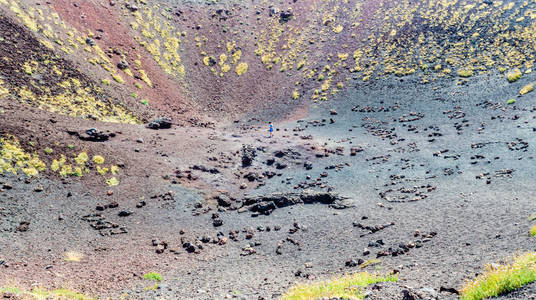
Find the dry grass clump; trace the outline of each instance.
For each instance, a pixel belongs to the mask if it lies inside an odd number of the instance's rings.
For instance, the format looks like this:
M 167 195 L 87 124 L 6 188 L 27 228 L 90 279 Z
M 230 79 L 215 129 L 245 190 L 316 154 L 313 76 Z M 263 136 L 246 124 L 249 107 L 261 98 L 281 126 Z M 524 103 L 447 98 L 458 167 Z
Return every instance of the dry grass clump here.
M 536 252 L 522 254 L 514 257 L 510 263 L 498 265 L 490 265 L 486 266 L 483 273 L 465 285 L 461 291 L 461 300 L 479 300 L 504 294 L 514 290 L 532 282 L 536 281 Z
M 511 71 L 510 71 L 506 74 L 507 78 L 510 83 L 514 82 L 518 80 L 522 77 L 522 74 L 520 70 L 519 69 L 515 69 Z
M 284 294 L 282 298 L 284 300 L 300 300 L 311 299 L 334 298 L 357 299 L 364 299 L 363 288 L 369 285 L 380 282 L 395 282 L 398 280 L 397 276 L 391 275 L 384 276 L 372 274 L 365 272 L 361 272 L 333 278 L 329 280 L 310 283 L 304 283 L 295 285 Z

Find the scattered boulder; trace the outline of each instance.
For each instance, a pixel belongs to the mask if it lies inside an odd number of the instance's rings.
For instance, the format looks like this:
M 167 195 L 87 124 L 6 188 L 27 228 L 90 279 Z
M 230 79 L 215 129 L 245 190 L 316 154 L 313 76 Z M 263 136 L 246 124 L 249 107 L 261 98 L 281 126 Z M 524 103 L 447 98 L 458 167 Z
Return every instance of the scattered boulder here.
M 228 195 L 223 194 L 219 194 L 221 195 L 217 196 L 218 205 L 224 207 L 230 207 L 232 204 L 232 202 Z
M 281 11 L 280 14 L 280 23 L 285 23 L 289 21 L 293 16 L 293 15 L 292 11 L 288 10 L 289 11 Z
M 161 129 L 168 129 L 172 127 L 173 121 L 171 118 L 161 117 L 150 122 L 147 126 L 148 128 L 156 130 Z
M 121 210 L 118 214 L 119 217 L 125 217 L 129 216 L 133 214 L 133 212 L 128 210 Z
M 117 63 L 117 67 L 121 70 L 124 70 L 128 68 L 129 66 L 128 62 L 127 62 L 124 60 L 120 60 L 118 64 Z
M 253 161 L 256 156 L 256 150 L 253 146 L 249 145 L 243 145 L 242 148 L 242 167 L 250 167 Z
M 137 5 L 135 4 L 126 3 L 125 6 L 128 9 L 133 12 L 137 11 L 139 9 Z
M 80 134 L 80 133 L 73 131 L 68 131 L 69 134 L 78 136 L 80 140 L 86 141 L 99 142 L 103 142 L 109 140 L 109 138 L 115 136 L 115 134 L 108 134 L 96 129 L 97 128 L 92 128 L 88 129 L 84 132 Z
M 91 46 L 95 46 L 96 44 L 96 43 L 92 38 L 88 37 L 87 37 L 85 41 L 87 45 Z

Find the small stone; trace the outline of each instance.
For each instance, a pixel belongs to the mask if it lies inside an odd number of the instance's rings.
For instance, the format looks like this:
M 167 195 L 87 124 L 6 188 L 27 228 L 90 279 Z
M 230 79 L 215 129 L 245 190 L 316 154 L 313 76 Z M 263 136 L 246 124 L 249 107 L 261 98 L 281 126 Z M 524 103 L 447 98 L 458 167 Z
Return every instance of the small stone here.
M 19 226 L 15 229 L 20 232 L 24 232 L 28 231 L 30 223 L 31 222 L 24 221 L 22 222 L 20 222 Z
M 133 212 L 128 210 L 123 210 L 119 212 L 118 215 L 120 217 L 125 217 L 129 216 L 133 214 Z
M 213 226 L 215 227 L 219 227 L 223 225 L 223 220 L 219 219 L 214 219 L 213 222 Z

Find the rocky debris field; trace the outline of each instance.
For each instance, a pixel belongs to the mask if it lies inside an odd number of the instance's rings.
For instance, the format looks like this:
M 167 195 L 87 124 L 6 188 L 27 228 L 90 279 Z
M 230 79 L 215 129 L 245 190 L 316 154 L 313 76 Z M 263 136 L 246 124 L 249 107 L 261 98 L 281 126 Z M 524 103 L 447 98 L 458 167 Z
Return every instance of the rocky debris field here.
M 337 273 L 361 271 L 395 273 L 399 275 L 399 282 L 371 286 L 369 293 L 371 299 L 455 299 L 462 285 L 487 263 L 506 257 L 517 251 L 530 250 L 534 246 L 528 233 L 533 194 L 534 124 L 536 109 L 527 97 L 512 105 L 490 102 L 516 89 L 500 79 L 481 79 L 468 86 L 444 85 L 435 90 L 393 80 L 388 89 L 380 85 L 369 91 L 348 93 L 343 101 L 321 105 L 303 119 L 277 123 L 275 137 L 269 139 L 265 124 L 243 119 L 224 130 L 173 127 L 156 131 L 149 126 L 115 129 L 110 126 L 79 125 L 90 129 L 63 133 L 66 137 L 81 143 L 109 148 L 110 153 L 130 153 L 122 165 L 129 177 L 120 186 L 101 191 L 87 191 L 87 182 L 26 179 L 5 174 L 0 177 L 0 202 L 3 281 L 38 282 L 50 286 L 70 284 L 72 288 L 92 294 L 118 296 L 125 293 L 134 298 L 177 297 L 201 299 L 242 297 L 248 299 L 275 298 L 296 281 L 318 280 Z M 141 275 L 156 270 L 164 278 L 153 291 Z M 83 257 L 76 264 L 64 259 L 66 251 L 75 251 Z M 392 95 L 392 89 L 407 91 L 404 95 Z M 59 119 L 55 125 L 61 128 L 68 120 Z M 201 148 L 196 143 L 201 136 L 206 137 Z M 517 293 L 531 294 L 530 286 Z M 0 115 L 8 123 L 9 113 Z

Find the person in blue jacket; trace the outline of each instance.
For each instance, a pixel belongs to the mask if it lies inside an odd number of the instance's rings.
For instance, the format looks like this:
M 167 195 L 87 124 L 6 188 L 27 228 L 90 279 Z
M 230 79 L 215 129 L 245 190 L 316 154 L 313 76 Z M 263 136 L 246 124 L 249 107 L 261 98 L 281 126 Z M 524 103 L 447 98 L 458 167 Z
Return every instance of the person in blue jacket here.
M 272 122 L 269 122 L 269 126 L 270 138 L 274 137 L 273 136 L 273 134 L 274 128 Z

